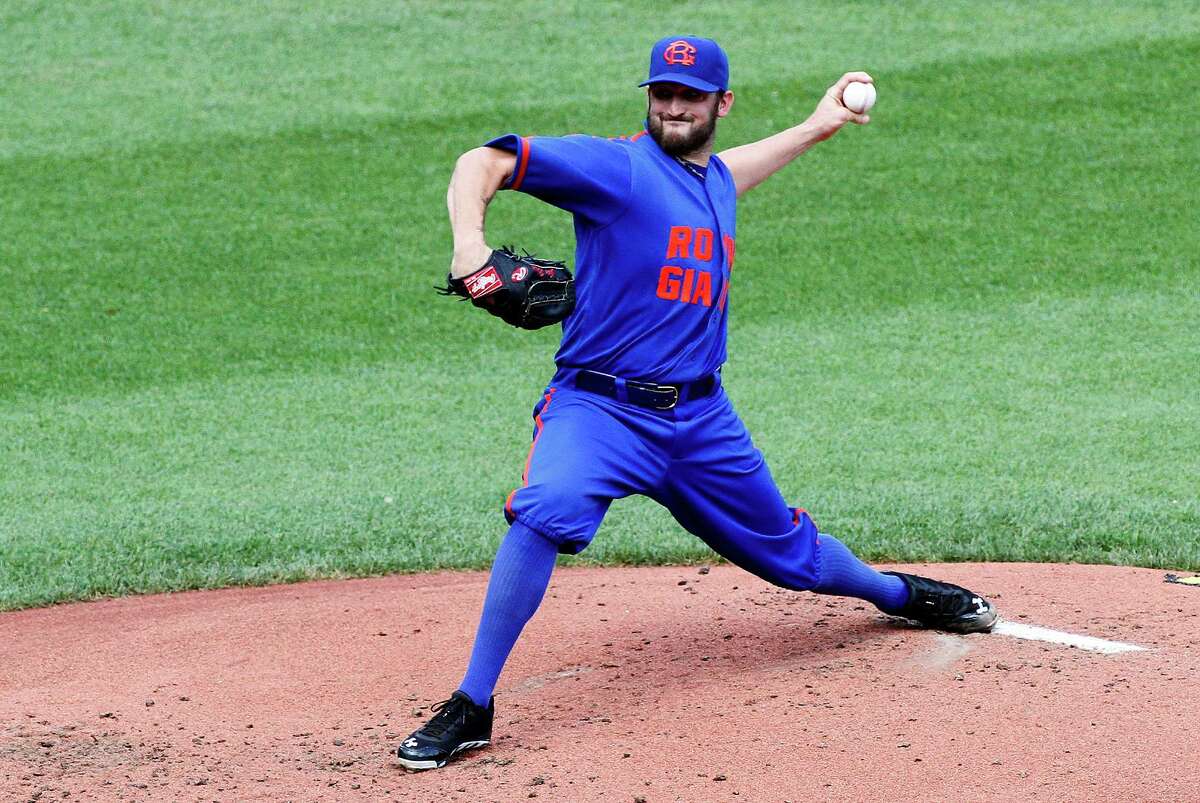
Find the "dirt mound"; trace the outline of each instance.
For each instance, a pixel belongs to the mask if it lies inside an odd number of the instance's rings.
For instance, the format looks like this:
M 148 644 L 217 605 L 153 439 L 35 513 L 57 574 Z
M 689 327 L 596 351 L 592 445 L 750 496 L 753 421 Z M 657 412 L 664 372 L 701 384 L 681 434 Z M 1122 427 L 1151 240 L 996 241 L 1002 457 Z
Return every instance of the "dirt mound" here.
M 779 590 L 733 568 L 561 569 L 501 678 L 494 744 L 437 771 L 409 774 L 390 763 L 390 752 L 462 678 L 486 584 L 484 573 L 445 573 L 111 600 L 0 615 L 0 798 L 21 800 L 484 800 L 747 801 L 895 799 L 1170 800 L 1192 798 L 1200 787 L 1200 632 L 1200 588 L 1162 583 L 1163 572 L 1113 567 L 1000 564 L 909 567 L 993 597 L 1006 621 L 1138 645 L 1145 650 L 1108 653 L 1006 635 L 951 636 L 904 626 L 857 602 Z

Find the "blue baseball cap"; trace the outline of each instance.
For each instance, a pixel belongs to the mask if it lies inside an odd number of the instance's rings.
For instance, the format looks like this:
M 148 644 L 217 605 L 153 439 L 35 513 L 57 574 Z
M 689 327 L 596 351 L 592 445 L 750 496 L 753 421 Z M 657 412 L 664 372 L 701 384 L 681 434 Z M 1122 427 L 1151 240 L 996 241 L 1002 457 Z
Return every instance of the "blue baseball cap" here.
M 670 82 L 681 84 L 705 92 L 713 92 L 727 89 L 729 84 L 729 67 L 727 55 L 714 40 L 693 36 L 669 36 L 661 39 L 652 46 L 647 79 L 637 86 L 646 86 L 653 83 Z

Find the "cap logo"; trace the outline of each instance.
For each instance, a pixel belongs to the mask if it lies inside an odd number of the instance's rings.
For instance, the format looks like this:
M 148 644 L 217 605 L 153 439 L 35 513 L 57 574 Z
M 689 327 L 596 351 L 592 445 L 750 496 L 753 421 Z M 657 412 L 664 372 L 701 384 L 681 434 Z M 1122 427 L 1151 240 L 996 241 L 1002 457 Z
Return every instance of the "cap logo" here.
M 691 44 L 685 40 L 676 40 L 666 46 L 663 53 L 663 57 L 666 62 L 671 65 L 694 66 L 696 53 L 696 48 Z

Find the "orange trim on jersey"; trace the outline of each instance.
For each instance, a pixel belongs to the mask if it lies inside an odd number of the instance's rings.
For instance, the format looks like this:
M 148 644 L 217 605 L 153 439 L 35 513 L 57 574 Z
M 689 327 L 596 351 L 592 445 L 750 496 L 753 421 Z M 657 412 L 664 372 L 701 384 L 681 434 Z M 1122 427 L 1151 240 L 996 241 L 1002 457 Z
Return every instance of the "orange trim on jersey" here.
M 542 417 L 551 403 L 555 388 L 550 388 L 544 397 L 546 403 L 535 418 L 535 434 L 529 450 L 522 474 L 522 484 L 508 495 L 505 504 L 505 509 L 509 516 L 513 516 L 512 502 L 516 492 L 522 488 L 528 486 L 528 476 L 534 451 L 544 429 L 544 423 Z
M 644 128 L 643 130 L 635 134 L 630 137 L 630 141 L 632 142 L 636 141 L 648 133 Z
M 529 160 L 530 144 L 528 138 L 524 137 L 520 137 L 520 150 L 518 154 L 517 165 L 517 171 L 510 188 L 512 190 L 518 190 L 525 176 Z
M 809 516 L 811 519 L 811 516 L 805 509 L 801 508 L 794 508 L 794 518 L 793 522 L 794 526 L 800 524 L 800 516 L 802 513 Z

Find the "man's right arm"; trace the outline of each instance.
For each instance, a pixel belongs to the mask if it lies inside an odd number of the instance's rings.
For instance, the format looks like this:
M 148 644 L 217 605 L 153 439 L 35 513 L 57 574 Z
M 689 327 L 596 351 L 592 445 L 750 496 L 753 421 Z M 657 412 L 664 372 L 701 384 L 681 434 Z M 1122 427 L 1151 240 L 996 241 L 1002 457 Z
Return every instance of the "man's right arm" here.
M 447 205 L 452 229 L 454 250 L 450 273 L 454 278 L 460 278 L 478 270 L 485 264 L 493 249 L 486 244 L 484 225 L 487 207 L 495 195 L 514 173 L 517 159 L 514 154 L 495 148 L 484 146 L 464 153 L 457 161 L 447 192 Z

